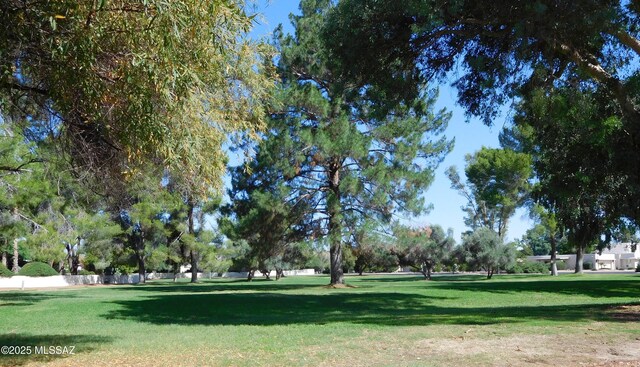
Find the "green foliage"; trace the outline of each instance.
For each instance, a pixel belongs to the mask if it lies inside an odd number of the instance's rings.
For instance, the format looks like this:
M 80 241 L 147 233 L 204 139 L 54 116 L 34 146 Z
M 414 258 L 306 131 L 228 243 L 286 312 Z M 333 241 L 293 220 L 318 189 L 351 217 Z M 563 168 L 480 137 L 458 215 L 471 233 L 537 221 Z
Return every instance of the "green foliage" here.
M 639 263 L 635 270 L 635 272 L 640 272 L 640 265 Z
M 3 264 L 0 263 L 0 277 L 11 277 L 16 274 L 11 271 Z
M 522 240 L 525 245 L 531 249 L 532 255 L 538 256 L 541 255 L 549 255 L 551 250 L 551 246 L 549 242 L 546 237 L 546 230 L 544 226 L 539 224 L 534 226 L 534 228 L 527 230 Z
M 515 152 L 509 149 L 495 149 L 483 147 L 472 155 L 467 155 L 465 159 L 467 163 L 465 169 L 467 180 L 466 185 L 461 179 L 455 167 L 451 167 L 446 171 L 451 183 L 451 187 L 456 190 L 467 199 L 465 224 L 472 229 L 483 227 L 491 228 L 502 237 L 506 235 L 509 220 L 517 208 L 522 205 L 524 201 L 528 196 L 530 188 L 530 180 L 532 173 L 531 158 L 528 154 Z
M 556 264 L 557 270 L 565 270 L 567 269 L 567 265 L 565 261 L 556 261 Z
M 370 0 L 345 0 L 330 14 L 323 33 L 341 72 L 356 81 L 365 80 L 388 88 L 404 82 L 407 91 L 416 93 L 415 84 L 425 79 L 456 76 L 452 83 L 458 88 L 458 101 L 470 115 L 480 116 L 487 124 L 493 123 L 502 105 L 524 88 L 539 85 L 580 85 L 581 89 L 604 87 L 611 100 L 631 122 L 638 117 L 639 106 L 633 102 L 637 88 L 638 65 L 637 60 L 639 54 L 637 26 L 640 17 L 636 3 L 616 1 L 573 4 L 560 2 L 502 1 L 485 2 L 481 1 L 409 0 L 401 3 Z
M 53 120 L 58 122 L 57 130 L 66 143 L 63 147 L 80 172 L 93 173 L 104 179 L 103 184 L 112 184 L 114 180 L 127 180 L 145 163 L 153 159 L 193 180 L 199 191 L 220 185 L 226 159 L 221 147 L 227 134 L 242 130 L 253 133 L 263 125 L 265 115 L 261 106 L 274 82 L 262 60 L 271 56 L 270 48 L 246 39 L 253 20 L 244 1 L 144 1 L 112 0 L 114 1 L 60 3 L 48 2 L 27 5 L 16 2 L 3 3 L 0 22 L 13 25 L 0 30 L 0 54 L 4 56 L 0 64 L 0 103 L 3 119 L 26 115 L 31 125 L 46 125 Z M 110 193 L 119 188 L 113 185 L 106 187 Z
M 576 251 L 583 252 L 599 244 L 604 245 L 612 238 L 609 234 L 601 244 L 602 235 L 617 228 L 629 200 L 629 187 L 616 169 L 621 161 L 627 166 L 628 158 L 616 157 L 615 148 L 627 144 L 619 140 L 626 135 L 624 127 L 614 121 L 616 112 L 607 102 L 607 96 L 600 91 L 591 93 L 568 88 L 553 90 L 536 89 L 527 94 L 519 105 L 514 121 L 516 127 L 504 133 L 502 141 L 532 155 L 535 170 L 538 180 L 533 195 L 544 210 L 538 210 L 541 223 L 547 230 L 547 237 L 557 242 L 559 247 L 564 246 L 560 242 L 565 235 L 569 246 L 575 247 Z
M 431 273 L 434 267 L 442 262 L 449 257 L 455 244 L 455 241 L 452 236 L 452 229 L 445 233 L 441 226 L 436 225 L 416 230 L 402 227 L 395 228 L 394 231 L 398 241 L 398 255 L 401 266 L 410 266 L 416 269 L 422 273 L 426 279 L 431 279 Z
M 17 275 L 37 277 L 44 276 L 50 276 L 59 275 L 57 271 L 48 264 L 39 262 L 30 262 L 20 269 Z
M 332 259 L 332 283 L 343 283 L 340 268 L 350 255 L 343 247 L 343 239 L 349 236 L 347 228 L 364 221 L 364 217 L 371 217 L 382 222 L 389 222 L 394 213 L 403 212 L 414 215 L 426 212 L 421 194 L 433 182 L 434 170 L 443 158 L 452 148 L 452 142 L 441 136 L 450 116 L 444 111 L 433 112 L 436 92 L 428 91 L 405 103 L 393 105 L 388 102 L 388 94 L 365 84 L 345 84 L 334 68 L 333 60 L 319 35 L 332 5 L 330 1 L 303 0 L 300 6 L 301 14 L 290 16 L 296 33 L 286 36 L 279 27 L 275 33 L 275 45 L 281 54 L 277 64 L 282 83 L 276 96 L 267 133 L 257 149 L 257 156 L 251 170 L 252 180 L 269 189 L 268 195 L 288 203 L 304 215 L 294 223 L 303 230 L 307 239 L 327 238 Z M 233 197 L 253 195 L 240 186 L 235 188 Z M 283 205 L 271 205 L 274 210 Z
M 523 262 L 516 262 L 514 266 L 507 269 L 507 272 L 511 274 L 517 274 L 528 273 L 533 274 L 537 273 L 546 274 L 549 272 L 549 265 L 541 262 L 529 261 L 525 261 Z
M 84 269 L 82 269 L 78 271 L 78 275 L 95 275 L 95 272 Z
M 132 265 L 126 264 L 119 264 L 115 266 L 113 275 L 128 275 L 133 274 L 137 272 L 137 267 Z
M 487 277 L 491 278 L 494 273 L 499 270 L 511 267 L 515 260 L 515 250 L 512 246 L 504 244 L 501 238 L 495 232 L 488 228 L 482 227 L 470 233 L 464 235 L 460 253 L 467 264 L 473 269 L 484 269 L 487 273 Z

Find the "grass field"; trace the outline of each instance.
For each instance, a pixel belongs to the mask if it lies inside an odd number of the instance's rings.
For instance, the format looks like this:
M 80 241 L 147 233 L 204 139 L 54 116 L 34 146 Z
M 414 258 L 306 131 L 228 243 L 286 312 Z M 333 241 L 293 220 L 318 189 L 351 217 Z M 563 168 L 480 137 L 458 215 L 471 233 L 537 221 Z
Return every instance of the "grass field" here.
M 352 288 L 330 289 L 323 286 L 329 282 L 327 277 L 290 277 L 277 281 L 212 280 L 194 284 L 157 281 L 135 286 L 99 286 L 41 291 L 20 291 L 0 292 L 0 345 L 45 346 L 75 346 L 73 355 L 0 356 L 0 365 L 97 366 L 302 366 L 455 366 L 640 365 L 640 275 L 594 275 L 566 275 L 556 278 L 545 276 L 497 276 L 487 281 L 481 276 L 440 277 L 428 282 L 412 276 L 381 276 L 347 277 Z

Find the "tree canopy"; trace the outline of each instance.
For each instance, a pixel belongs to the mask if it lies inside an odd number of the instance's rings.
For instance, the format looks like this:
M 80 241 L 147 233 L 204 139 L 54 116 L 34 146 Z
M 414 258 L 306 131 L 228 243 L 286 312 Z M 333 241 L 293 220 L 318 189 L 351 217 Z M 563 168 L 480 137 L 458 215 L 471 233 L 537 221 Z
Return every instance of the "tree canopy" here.
M 473 0 L 414 0 L 399 2 L 388 2 L 372 0 L 342 0 L 324 28 L 324 34 L 344 73 L 357 80 L 364 79 L 380 81 L 381 85 L 389 85 L 391 80 L 408 79 L 410 85 L 424 78 L 443 77 L 453 69 L 461 71 L 454 84 L 458 89 L 459 102 L 469 114 L 481 117 L 490 124 L 503 103 L 511 98 L 525 85 L 547 85 L 566 84 L 576 75 L 583 81 L 582 88 L 599 84 L 616 103 L 626 118 L 638 121 L 640 108 L 637 103 L 638 58 L 640 54 L 639 28 L 640 8 L 637 3 L 614 0 L 573 3 L 558 0 L 522 1 L 496 1 L 488 2 Z
M 17 121 L 38 138 L 49 134 L 59 138 L 62 150 L 80 173 L 89 171 L 87 178 L 98 177 L 111 191 L 116 189 L 114 184 L 128 179 L 141 164 L 150 162 L 168 167 L 186 177 L 199 177 L 194 183 L 200 193 L 212 187 L 219 187 L 226 162 L 222 147 L 228 134 L 240 131 L 252 133 L 264 126 L 263 102 L 273 83 L 262 59 L 270 55 L 269 49 L 244 37 L 251 27 L 253 17 L 248 15 L 243 0 L 216 1 L 139 1 L 114 0 L 91 2 L 46 2 L 28 3 L 8 0 L 0 3 L 0 110 L 2 119 Z
M 482 227 L 493 229 L 502 239 L 506 235 L 509 220 L 517 208 L 522 205 L 529 195 L 530 181 L 532 174 L 531 159 L 529 155 L 508 149 L 499 149 L 483 147 L 472 155 L 468 154 L 465 158 L 467 162 L 465 172 L 467 180 L 466 184 L 461 179 L 455 167 L 450 167 L 446 172 L 451 182 L 451 187 L 467 199 L 468 203 L 463 209 L 467 215 L 464 223 L 473 230 Z

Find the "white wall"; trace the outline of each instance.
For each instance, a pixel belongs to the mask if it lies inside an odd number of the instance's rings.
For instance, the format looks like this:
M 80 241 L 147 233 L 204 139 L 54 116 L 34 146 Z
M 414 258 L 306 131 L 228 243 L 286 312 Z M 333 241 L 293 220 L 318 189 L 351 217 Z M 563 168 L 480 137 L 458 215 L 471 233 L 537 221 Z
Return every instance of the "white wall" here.
M 102 284 L 102 277 L 98 275 L 55 275 L 57 276 L 38 277 L 18 276 L 14 276 L 10 278 L 0 278 L 0 288 L 9 288 L 13 289 L 32 288 L 63 287 L 84 284 Z
M 14 276 L 10 278 L 0 278 L 0 289 L 9 289 L 63 287 L 76 285 L 105 284 L 135 284 L 139 283 L 139 274 L 134 274 L 130 275 L 110 276 L 88 275 L 61 275 L 42 277 Z M 198 273 L 198 278 L 212 278 L 220 276 L 230 278 L 247 278 L 248 272 L 227 272 L 220 275 L 216 273 L 206 272 L 204 273 Z M 315 275 L 314 269 L 302 269 L 298 270 L 283 271 L 285 276 L 296 276 Z M 174 273 L 148 273 L 145 279 L 174 279 Z M 192 273 L 178 273 L 175 278 L 190 278 Z M 257 270 L 254 277 L 263 277 L 264 275 Z M 269 275 L 275 277 L 275 270 Z

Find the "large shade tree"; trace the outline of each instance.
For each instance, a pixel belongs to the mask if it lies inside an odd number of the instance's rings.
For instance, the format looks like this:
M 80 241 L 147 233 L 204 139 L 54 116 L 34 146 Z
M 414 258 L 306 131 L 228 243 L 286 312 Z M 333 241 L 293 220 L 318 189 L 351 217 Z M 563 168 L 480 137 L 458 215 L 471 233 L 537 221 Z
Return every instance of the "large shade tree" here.
M 610 131 L 615 124 L 616 139 L 608 141 L 606 168 L 625 189 L 612 191 L 609 183 L 591 180 L 587 183 L 574 182 L 579 187 L 613 193 L 612 201 L 626 204 L 620 215 L 627 217 L 637 224 L 640 210 L 640 161 L 636 153 L 640 148 L 640 43 L 639 39 L 640 7 L 637 1 L 591 1 L 576 3 L 555 0 L 486 2 L 474 0 L 443 1 L 439 0 L 412 0 L 399 3 L 370 0 L 344 0 L 332 15 L 324 32 L 341 70 L 355 80 L 368 80 L 384 87 L 406 81 L 409 85 L 405 90 L 414 93 L 420 88 L 411 88 L 422 79 L 451 80 L 458 91 L 458 101 L 470 115 L 480 116 L 487 124 L 493 123 L 503 103 L 536 98 L 531 91 L 543 90 L 542 94 L 561 94 L 571 90 L 598 95 L 596 103 L 606 111 L 595 125 L 588 122 L 578 129 L 588 135 L 590 129 L 602 132 Z M 602 197 L 567 191 L 576 212 L 570 216 L 575 223 L 592 223 L 583 227 L 604 227 L 583 216 L 600 216 L 604 209 L 587 210 L 585 206 L 602 202 Z M 567 132 L 567 136 L 556 143 L 573 142 L 563 124 L 551 122 L 545 125 L 530 125 L 535 129 L 549 129 L 535 132 L 540 137 L 555 130 Z M 578 166 L 567 159 L 561 159 L 553 164 L 557 178 L 572 172 Z M 582 157 L 584 162 L 597 156 L 585 150 Z M 559 204 L 554 200 L 545 207 L 559 208 Z M 576 235 L 576 238 L 593 238 L 598 230 L 591 235 Z
M 488 122 L 495 116 L 501 104 L 510 98 L 522 85 L 533 82 L 540 85 L 550 85 L 567 80 L 576 75 L 602 87 L 627 118 L 638 121 L 640 107 L 636 101 L 638 72 L 640 7 L 637 2 L 613 0 L 573 3 L 557 0 L 526 1 L 430 0 L 412 0 L 400 2 L 391 2 L 371 0 L 345 0 L 340 3 L 324 29 L 324 33 L 343 69 L 355 79 L 364 78 L 385 82 L 409 77 L 413 81 L 435 76 L 442 77 L 455 68 L 461 71 L 454 83 L 459 91 L 459 101 L 470 114 L 481 116 Z M 536 72 L 544 74 L 544 78 L 535 78 Z
M 277 171 L 288 189 L 286 200 L 293 202 L 304 200 L 310 209 L 305 213 L 305 220 L 316 222 L 321 230 L 319 236 L 328 239 L 330 250 L 331 284 L 344 284 L 342 264 L 344 244 L 348 236 L 345 223 L 353 223 L 353 217 L 373 217 L 388 222 L 393 214 L 400 211 L 415 214 L 423 212 L 424 206 L 420 196 L 433 180 L 433 170 L 451 148 L 451 143 L 443 137 L 432 140 L 426 135 L 443 133 L 449 115 L 443 112 L 432 113 L 434 94 L 425 92 L 417 98 L 388 108 L 385 93 L 365 83 L 351 84 L 332 68 L 331 56 L 319 36 L 327 14 L 331 9 L 331 1 L 306 0 L 301 3 L 301 15 L 291 17 L 295 31 L 295 35 L 286 35 L 276 30 L 276 46 L 281 53 L 278 63 L 278 70 L 282 78 L 279 99 L 272 112 L 268 133 L 258 149 L 265 166 Z
M 527 95 L 518 106 L 514 120 L 515 126 L 503 135 L 503 143 L 531 154 L 538 182 L 532 197 L 546 209 L 550 227 L 555 227 L 555 231 L 563 227 L 567 232 L 567 240 L 577 253 L 576 272 L 581 272 L 584 252 L 610 240 L 610 236 L 603 236 L 619 226 L 620 218 L 633 212 L 637 203 L 632 200 L 633 192 L 626 185 L 626 176 L 620 176 L 618 148 L 627 138 L 624 124 L 616 113 L 616 108 L 609 101 L 605 92 L 592 93 L 571 88 L 545 90 L 536 88 Z
M 7 0 L 0 3 L 0 114 L 2 118 L 29 122 L 26 127 L 40 134 L 49 134 L 58 137 L 64 152 L 80 173 L 89 172 L 110 193 L 118 188 L 113 184 L 132 178 L 140 165 L 151 159 L 188 177 L 199 176 L 197 189 L 201 192 L 220 185 L 225 166 L 224 153 L 221 147 L 228 133 L 243 130 L 253 132 L 263 125 L 262 99 L 273 83 L 265 72 L 261 59 L 269 49 L 246 39 L 254 17 L 247 15 L 244 0 L 204 1 L 131 1 L 125 0 L 40 2 L 30 3 Z

